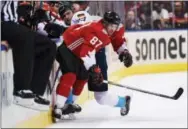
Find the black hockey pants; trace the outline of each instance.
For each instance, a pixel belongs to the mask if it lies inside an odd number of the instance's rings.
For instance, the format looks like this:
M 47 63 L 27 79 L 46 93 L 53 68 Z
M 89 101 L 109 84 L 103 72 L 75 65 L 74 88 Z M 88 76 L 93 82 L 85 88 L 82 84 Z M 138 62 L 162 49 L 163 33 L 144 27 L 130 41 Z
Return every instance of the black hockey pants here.
M 21 25 L 19 25 L 13 22 L 1 22 L 1 36 L 2 40 L 6 40 L 11 47 L 13 52 L 14 74 L 14 93 L 19 90 L 32 90 L 34 94 L 43 95 L 46 88 L 47 81 L 48 81 L 53 62 L 56 54 L 56 45 L 51 40 L 44 36 L 38 34 Z

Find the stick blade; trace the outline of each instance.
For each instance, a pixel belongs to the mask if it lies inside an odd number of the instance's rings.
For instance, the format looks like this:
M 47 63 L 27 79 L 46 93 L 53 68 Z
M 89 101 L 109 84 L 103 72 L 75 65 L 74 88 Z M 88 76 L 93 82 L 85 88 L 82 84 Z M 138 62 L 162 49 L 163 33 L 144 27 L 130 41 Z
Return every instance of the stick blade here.
M 183 88 L 180 87 L 176 93 L 173 98 L 175 100 L 179 99 L 179 98 L 182 94 L 184 92 Z

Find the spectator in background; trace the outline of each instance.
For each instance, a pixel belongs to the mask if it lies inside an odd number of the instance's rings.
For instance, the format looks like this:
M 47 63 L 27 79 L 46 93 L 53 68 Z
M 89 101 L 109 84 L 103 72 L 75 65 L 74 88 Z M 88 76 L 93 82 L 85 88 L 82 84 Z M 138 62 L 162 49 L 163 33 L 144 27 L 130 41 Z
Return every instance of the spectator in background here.
M 154 2 L 153 8 L 154 10 L 152 12 L 152 19 L 154 27 L 154 29 L 163 29 L 168 27 L 168 24 L 167 24 L 169 21 L 169 14 L 167 10 L 161 6 L 162 5 L 157 2 Z
M 126 26 L 125 26 L 127 30 L 140 30 L 141 29 L 140 24 L 140 23 L 139 19 L 135 16 L 135 12 L 133 11 L 129 11 L 127 14 L 125 22 Z
M 161 7 L 165 9 L 170 13 L 173 11 L 172 8 L 172 1 L 160 1 Z
M 87 5 L 89 5 L 89 1 L 73 1 L 72 4 L 72 9 L 74 13 L 80 11 L 84 11 L 82 10 L 87 11 L 89 10 L 89 6 Z
M 188 12 L 188 1 L 185 1 L 185 12 Z
M 186 11 L 186 5 L 183 4 L 183 1 L 176 1 L 174 4 L 175 7 L 175 11 L 173 16 L 173 20 L 175 20 L 175 28 L 187 28 L 188 26 L 188 13 Z
M 139 9 L 138 7 L 137 14 L 138 18 L 140 19 L 141 25 L 141 29 L 151 29 L 151 8 L 150 3 L 152 2 L 147 1 L 143 1 L 140 7 Z
M 132 10 L 136 9 L 136 2 L 132 1 L 125 1 L 125 11 L 126 15 L 130 10 Z

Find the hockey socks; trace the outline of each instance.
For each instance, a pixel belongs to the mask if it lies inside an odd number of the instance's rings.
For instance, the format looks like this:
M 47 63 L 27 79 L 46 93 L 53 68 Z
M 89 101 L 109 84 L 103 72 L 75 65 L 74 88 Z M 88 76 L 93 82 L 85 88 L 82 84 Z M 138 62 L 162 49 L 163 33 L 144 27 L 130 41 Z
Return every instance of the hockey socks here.
M 73 102 L 73 97 L 72 90 L 71 90 L 67 99 L 66 104 L 72 104 Z
M 71 89 L 70 93 L 69 94 L 68 98 L 66 102 L 66 104 L 71 104 L 76 101 L 78 97 L 81 93 L 83 89 L 85 84 L 86 84 L 87 80 L 76 80 L 76 81 L 73 87 L 75 89 Z
M 65 103 L 68 104 L 73 103 L 78 97 L 81 93 L 83 89 L 85 84 L 86 84 L 87 80 L 76 80 L 76 75 L 73 73 L 66 73 L 68 74 L 64 74 L 60 79 L 60 81 L 56 90 L 57 96 L 57 106 L 58 104 L 61 108 Z M 72 91 L 71 89 L 72 87 Z
M 73 95 L 78 96 L 80 95 L 84 87 L 84 86 L 86 84 L 87 80 L 76 80 L 75 84 L 74 84 L 74 86 L 73 86 Z M 75 100 L 73 100 L 74 102 Z M 74 98 L 73 98 L 74 99 Z
M 118 96 L 119 99 L 117 105 L 116 103 L 115 107 L 125 107 L 125 103 L 126 103 L 125 97 L 122 97 Z
M 95 92 L 94 95 L 97 102 L 102 105 L 107 105 L 113 107 L 124 107 L 125 105 L 125 97 L 121 97 L 114 94 L 107 93 L 109 92 L 107 91 L 105 92 Z
M 76 75 L 73 73 L 67 73 L 63 75 L 60 79 L 60 81 L 58 85 L 56 90 L 57 96 L 57 102 L 56 102 L 59 107 L 63 107 L 68 97 L 71 90 L 71 88 L 75 82 L 76 80 Z

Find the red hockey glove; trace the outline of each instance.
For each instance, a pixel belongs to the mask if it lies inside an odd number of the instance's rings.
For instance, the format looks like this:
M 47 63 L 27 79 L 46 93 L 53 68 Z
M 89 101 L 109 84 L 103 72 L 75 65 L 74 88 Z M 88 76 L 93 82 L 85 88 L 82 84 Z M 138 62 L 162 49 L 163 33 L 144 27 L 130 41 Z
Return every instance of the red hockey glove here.
M 121 62 L 123 62 L 126 67 L 130 67 L 133 63 L 132 56 L 129 52 L 129 51 L 125 49 L 124 51 L 120 53 L 119 58 Z
M 90 81 L 94 84 L 98 85 L 102 84 L 103 80 L 103 76 L 101 72 L 101 70 L 98 65 L 92 65 L 94 66 L 90 67 L 89 72 L 89 81 Z

